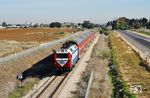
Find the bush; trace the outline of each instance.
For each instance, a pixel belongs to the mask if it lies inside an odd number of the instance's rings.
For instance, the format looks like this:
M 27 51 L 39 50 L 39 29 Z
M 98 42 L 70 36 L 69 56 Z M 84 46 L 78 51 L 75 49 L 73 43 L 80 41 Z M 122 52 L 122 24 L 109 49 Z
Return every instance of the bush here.
M 100 33 L 103 34 L 105 34 L 107 36 L 109 34 L 109 30 L 108 29 L 103 27 L 101 31 L 100 29 Z
M 105 59 L 106 58 L 110 58 L 111 56 L 110 51 L 106 50 L 104 50 L 100 53 L 102 54 L 102 58 Z
M 56 27 L 60 28 L 62 26 L 61 23 L 57 22 L 54 22 L 50 24 L 51 29 L 52 28 Z

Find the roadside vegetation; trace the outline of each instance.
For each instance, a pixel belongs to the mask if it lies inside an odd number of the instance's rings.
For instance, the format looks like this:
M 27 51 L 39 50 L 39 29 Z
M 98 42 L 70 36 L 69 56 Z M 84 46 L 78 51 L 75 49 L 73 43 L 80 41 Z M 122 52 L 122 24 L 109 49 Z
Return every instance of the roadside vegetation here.
M 145 68 L 140 65 L 141 63 L 141 59 L 138 54 L 134 51 L 119 37 L 114 33 L 112 31 L 110 34 L 109 32 L 110 44 L 111 52 L 112 56 L 112 60 L 109 66 L 110 66 L 110 74 L 113 86 L 114 86 L 112 97 L 113 98 L 146 98 L 150 98 L 150 76 L 149 72 L 145 70 Z M 134 85 L 138 85 L 142 86 L 142 91 L 135 95 L 135 94 L 132 93 L 134 92 L 130 92 L 130 87 Z
M 143 30 L 140 29 L 136 31 L 139 33 L 144 34 L 150 36 L 150 32 Z
M 105 27 L 102 27 L 100 31 L 98 31 L 102 34 L 105 34 L 107 36 L 109 34 L 109 30 Z
M 36 84 L 38 83 L 39 79 L 37 78 L 31 78 L 29 79 L 22 84 L 19 84 L 19 81 L 17 87 L 16 86 L 15 91 L 9 94 L 8 98 L 20 98 L 26 94 L 28 93 L 28 92 L 31 88 L 32 87 Z M 32 82 L 31 83 L 31 81 L 32 81 Z
M 109 66 L 110 68 L 110 75 L 112 83 L 114 87 L 112 95 L 112 98 L 135 98 L 135 96 L 129 92 L 129 87 L 127 87 L 127 85 L 121 78 L 121 74 L 119 70 L 119 60 L 118 60 L 119 58 L 117 56 L 117 50 L 115 49 L 115 45 L 113 44 L 116 44 L 112 41 L 114 41 L 114 36 L 111 32 L 109 35 L 110 39 L 111 57 L 112 55 L 111 59 L 112 58 Z

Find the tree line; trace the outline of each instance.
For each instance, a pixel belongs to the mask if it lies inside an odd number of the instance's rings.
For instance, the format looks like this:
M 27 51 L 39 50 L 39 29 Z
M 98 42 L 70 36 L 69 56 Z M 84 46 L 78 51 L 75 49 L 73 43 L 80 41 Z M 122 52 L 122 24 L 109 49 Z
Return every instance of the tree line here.
M 14 26 L 23 27 L 35 27 L 33 28 L 40 27 L 47 27 L 56 28 L 60 28 L 64 26 L 64 25 L 67 27 L 76 27 L 74 28 L 78 27 L 90 29 L 92 29 L 96 27 L 101 27 L 99 26 L 101 25 L 92 23 L 89 21 L 83 21 L 83 23 L 80 23 L 76 24 L 72 23 L 66 24 L 66 25 L 62 23 L 58 22 L 53 22 L 49 24 L 42 24 L 44 23 L 40 24 L 37 23 L 33 24 L 32 23 L 28 24 L 24 23 L 26 24 L 18 24 Z M 8 27 L 12 26 L 12 24 L 7 24 L 6 22 L 2 22 L 2 26 L 7 28 Z
M 77 25 L 83 28 L 92 29 L 96 27 L 99 27 L 100 25 L 92 23 L 89 21 L 83 21 L 83 23 L 78 23 Z M 62 27 L 62 24 L 58 22 L 52 22 L 50 25 L 50 27 L 54 28 L 52 27 L 58 27 L 58 28 Z M 72 22 L 71 25 L 74 25 L 75 26 Z M 66 26 L 69 27 L 71 26 Z
M 121 17 L 115 20 L 111 21 L 110 21 L 105 25 L 108 26 L 112 26 L 112 29 L 119 29 L 123 30 L 130 29 L 135 29 L 146 28 L 150 29 L 150 20 L 146 19 L 148 18 L 134 19 L 135 18 L 129 19 L 125 17 Z

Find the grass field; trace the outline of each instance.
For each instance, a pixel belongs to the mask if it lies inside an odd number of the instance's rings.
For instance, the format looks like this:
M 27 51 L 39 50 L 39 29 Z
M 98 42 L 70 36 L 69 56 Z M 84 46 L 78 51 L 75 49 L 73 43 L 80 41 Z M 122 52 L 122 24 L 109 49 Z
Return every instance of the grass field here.
M 18 29 L 0 29 L 0 40 L 12 40 L 22 42 L 32 42 L 30 41 L 45 42 L 50 41 L 56 39 L 60 37 L 64 37 L 64 36 L 73 32 L 74 30 L 75 29 L 65 28 L 58 28 L 60 29 L 56 28 L 22 28 Z
M 47 65 L 44 63 L 45 64 L 38 62 L 48 57 L 53 51 L 51 50 L 59 48 L 61 44 L 57 44 L 59 45 L 54 45 L 51 47 L 44 49 L 36 51 L 32 54 L 27 55 L 10 61 L 5 63 L 0 66 L 1 71 L 0 72 L 0 78 L 1 76 L 0 83 L 0 87 L 1 91 L 0 94 L 0 98 L 7 98 L 8 96 L 12 98 L 20 97 L 22 93 L 24 95 L 28 90 L 34 86 L 35 82 L 36 82 L 40 79 L 38 77 L 39 71 L 36 75 L 36 73 L 35 73 L 35 77 L 34 77 L 24 80 L 24 85 L 21 86 L 23 87 L 18 86 L 18 82 L 16 78 L 17 74 L 21 72 L 23 72 L 32 69 L 30 73 L 34 70 L 33 73 L 36 72 L 38 70 L 42 70 L 47 66 L 48 66 L 47 70 L 49 70 L 48 68 L 52 67 L 51 63 Z M 70 34 L 74 31 L 73 29 L 65 28 L 59 28 L 61 29 L 55 28 L 24 28 L 20 29 L 0 29 L 0 57 L 3 57 L 16 52 L 19 52 L 23 50 L 27 49 L 40 44 L 46 42 L 62 38 Z M 44 67 L 40 68 L 38 67 L 45 65 Z M 33 67 L 34 65 L 35 67 L 35 68 Z
M 21 51 L 32 47 L 38 45 L 38 43 L 36 42 L 20 42 L 14 41 L 0 40 L 0 57 L 4 57 L 10 54 L 15 54 L 13 53 L 20 52 Z
M 113 51 L 112 52 L 115 57 L 114 56 L 116 66 L 118 67 L 119 73 L 122 80 L 123 80 L 127 87 L 128 91 L 129 91 L 130 86 L 133 85 L 141 85 L 142 87 L 142 92 L 136 95 L 137 97 L 138 98 L 150 98 L 150 73 L 144 69 L 145 68 L 140 65 L 141 61 L 141 60 L 138 54 L 134 51 L 123 41 L 114 33 L 110 33 L 110 39 L 112 46 Z
M 8 55 L 11 54 L 22 51 L 23 50 L 30 48 L 39 44 L 42 43 L 58 39 L 62 38 L 70 34 L 75 31 L 75 30 L 67 28 L 59 28 L 61 29 L 55 28 L 23 28 L 19 29 L 0 29 L 0 57 L 3 57 Z
M 140 30 L 140 29 L 136 31 L 139 33 L 140 33 L 150 36 L 150 31 Z

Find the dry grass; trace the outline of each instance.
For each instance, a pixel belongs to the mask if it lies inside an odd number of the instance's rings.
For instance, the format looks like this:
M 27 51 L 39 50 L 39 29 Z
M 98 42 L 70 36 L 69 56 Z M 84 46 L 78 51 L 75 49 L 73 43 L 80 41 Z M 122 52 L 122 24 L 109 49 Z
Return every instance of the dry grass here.
M 32 47 L 38 45 L 38 43 L 36 42 L 22 42 L 12 41 L 0 40 L 0 57 L 2 57 L 6 56 L 10 54 L 15 54 L 13 53 L 20 52 L 21 51 Z
M 90 98 L 109 98 L 111 97 L 111 93 L 112 91 L 109 78 L 109 73 L 108 75 L 109 70 L 107 66 L 109 62 L 108 61 L 108 60 L 110 56 L 109 50 L 108 48 L 108 44 L 107 46 L 108 42 L 107 37 L 106 37 L 103 35 L 101 35 L 100 39 L 97 44 L 96 44 L 92 54 L 91 61 L 90 59 L 89 66 L 90 66 L 89 69 L 91 69 L 92 68 L 94 72 L 94 76 L 92 85 L 90 89 Z
M 8 97 L 11 98 L 19 98 L 26 94 L 27 94 L 27 93 L 31 88 L 32 87 L 36 85 L 34 84 L 37 84 L 39 80 L 38 78 L 29 78 L 28 80 L 23 82 L 23 84 L 20 84 L 18 83 L 15 89 L 17 89 L 15 91 L 10 93 Z M 32 81 L 32 82 L 31 83 L 31 81 Z
M 52 54 L 52 49 L 56 49 L 61 45 L 60 44 L 56 45 L 52 46 L 54 47 L 50 47 L 46 49 L 41 49 L 43 50 L 36 51 L 32 54 L 26 55 L 16 59 L 10 61 L 0 66 L 0 78 L 1 76 L 0 83 L 0 90 L 1 90 L 0 94 L 0 98 L 7 98 L 9 93 L 11 92 L 10 96 L 15 95 L 17 89 L 14 89 L 18 87 L 18 80 L 16 78 L 17 74 L 21 73 L 19 72 L 24 72 L 25 70 L 29 72 L 28 74 L 32 74 L 33 72 L 33 78 L 32 75 L 29 77 L 24 81 L 24 85 L 23 86 L 28 89 L 31 89 L 33 87 L 30 84 L 32 84 L 36 80 L 38 79 L 36 78 L 40 79 L 40 73 L 43 72 L 47 72 L 45 71 L 40 71 L 44 69 L 50 70 L 52 66 L 53 65 L 49 65 L 49 66 L 45 64 L 46 62 L 46 61 L 42 63 L 42 62 L 36 65 L 39 65 L 34 67 L 32 65 L 36 64 L 38 62 L 51 54 Z M 26 91 L 28 90 L 24 90 L 27 92 L 22 93 L 24 94 L 28 92 Z M 29 86 L 27 86 L 25 86 L 29 84 L 30 88 L 28 88 Z M 26 83 L 26 81 L 29 82 L 29 83 Z M 50 60 L 46 60 L 49 61 L 50 63 Z M 29 78 L 31 77 L 32 79 Z M 18 93 L 20 94 L 19 91 Z
M 69 35 L 70 34 L 74 31 L 73 29 L 65 28 L 59 28 L 61 29 L 55 28 L 23 28 L 21 29 L 0 29 L 0 57 L 3 57 L 8 55 L 11 54 L 22 51 L 23 50 L 30 48 L 37 45 L 41 43 L 47 42 L 58 39 L 64 38 L 64 37 Z
M 52 57 L 54 56 L 50 55 L 53 53 L 53 49 L 57 49 L 63 44 L 61 43 L 59 44 L 48 47 L 45 49 L 41 49 L 37 51 L 34 51 L 33 54 L 23 55 L 22 57 L 18 58 L 12 60 L 7 62 L 0 66 L 0 78 L 1 76 L 0 83 L 0 90 L 1 90 L 0 94 L 0 98 L 7 98 L 8 96 L 12 98 L 17 98 L 15 97 L 21 96 L 21 91 L 23 95 L 27 93 L 29 89 L 30 89 L 34 86 L 35 82 L 37 82 L 43 78 L 48 76 L 53 66 L 53 61 Z M 25 76 L 27 76 L 28 77 L 24 80 L 22 88 L 21 89 L 18 85 L 18 80 L 16 78 L 17 74 L 22 73 L 20 72 L 25 72 Z
M 68 28 L 59 28 L 61 29 L 55 28 L 23 28 L 19 29 L 0 29 L 0 40 L 12 40 L 22 42 L 33 42 L 37 41 L 38 42 L 46 42 L 51 41 L 55 39 L 59 39 L 57 38 L 66 36 L 74 31 L 76 31 L 76 30 Z M 63 32 L 65 33 L 60 33 Z
M 148 36 L 150 36 L 150 30 L 145 30 L 137 29 L 139 30 L 135 30 L 139 33 L 144 34 Z
M 95 46 L 93 50 L 92 55 L 90 61 L 88 61 L 88 67 L 87 67 L 85 72 L 83 72 L 82 79 L 78 85 L 78 87 L 79 91 L 76 91 L 74 94 L 74 98 L 84 98 L 87 88 L 89 78 L 91 71 L 92 68 L 94 72 L 94 74 L 93 81 L 90 89 L 89 98 L 111 98 L 111 91 L 112 91 L 110 82 L 109 77 L 109 73 L 108 73 L 109 71 L 107 66 L 108 64 L 108 60 L 109 56 L 107 55 L 106 57 L 106 54 L 110 54 L 105 51 L 109 52 L 109 50 L 107 46 L 107 38 L 103 35 L 102 34 L 98 42 Z
M 127 82 L 127 85 L 128 89 L 131 85 L 136 85 L 134 84 L 141 85 L 142 85 L 142 93 L 138 94 L 137 95 L 138 98 L 150 98 L 150 73 L 145 70 L 144 67 L 140 66 L 141 60 L 138 54 L 134 51 L 123 41 L 119 38 L 117 37 L 115 33 L 112 33 L 111 35 L 110 33 L 112 46 L 115 52 L 116 58 L 117 64 L 118 62 L 118 67 L 121 77 L 126 84 Z

